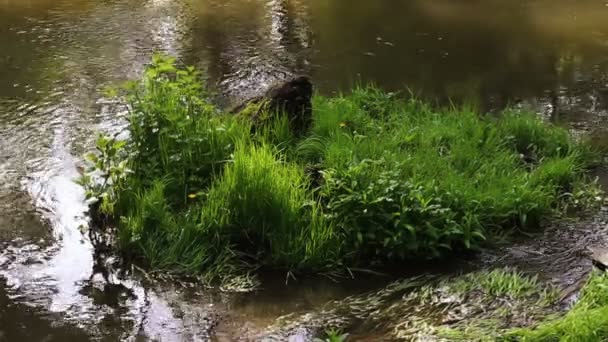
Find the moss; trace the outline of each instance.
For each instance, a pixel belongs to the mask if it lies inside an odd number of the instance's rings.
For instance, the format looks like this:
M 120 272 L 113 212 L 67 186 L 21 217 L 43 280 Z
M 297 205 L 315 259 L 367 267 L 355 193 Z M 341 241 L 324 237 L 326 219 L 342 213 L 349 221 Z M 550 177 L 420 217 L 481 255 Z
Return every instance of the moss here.
M 240 116 L 246 119 L 256 119 L 261 114 L 265 116 L 258 118 L 263 121 L 270 119 L 269 113 L 264 113 L 264 108 L 268 106 L 268 100 L 262 100 L 255 102 L 250 102 L 245 105 L 243 109 L 238 112 L 238 116 Z

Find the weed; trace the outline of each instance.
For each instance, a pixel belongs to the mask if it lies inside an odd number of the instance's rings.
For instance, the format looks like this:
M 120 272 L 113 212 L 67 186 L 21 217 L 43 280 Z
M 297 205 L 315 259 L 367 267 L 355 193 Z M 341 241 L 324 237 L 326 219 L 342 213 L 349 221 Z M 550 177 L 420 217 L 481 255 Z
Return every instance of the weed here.
M 512 299 L 516 299 L 533 295 L 542 295 L 543 293 L 539 284 L 535 276 L 527 276 L 513 269 L 506 268 L 502 269 L 496 269 L 489 272 L 478 272 L 468 276 L 464 279 L 465 285 L 465 289 L 470 290 L 479 290 L 491 296 L 500 297 L 508 297 Z
M 325 331 L 325 338 L 317 338 L 313 341 L 318 342 L 345 342 L 347 339 L 349 334 L 345 333 L 343 333 L 339 330 L 335 329 L 330 329 Z

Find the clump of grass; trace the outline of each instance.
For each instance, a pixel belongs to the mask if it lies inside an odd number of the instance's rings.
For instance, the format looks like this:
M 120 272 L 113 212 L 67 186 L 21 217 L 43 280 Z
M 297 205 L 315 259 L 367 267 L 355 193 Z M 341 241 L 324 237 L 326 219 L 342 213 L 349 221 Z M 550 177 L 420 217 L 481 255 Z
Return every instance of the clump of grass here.
M 563 341 L 567 342 L 582 341 L 605 341 L 608 337 L 608 275 L 604 272 L 597 272 L 592 275 L 582 291 L 579 299 L 572 309 L 562 317 L 544 322 L 533 328 L 517 329 L 508 334 L 507 337 L 521 341 Z
M 571 143 L 571 139 L 567 130 L 559 129 L 547 130 L 547 124 L 532 116 L 523 116 L 516 112 L 506 112 L 502 114 L 507 120 L 502 120 L 498 127 L 502 136 L 504 136 L 509 147 L 530 160 L 538 162 L 540 157 L 548 157 L 567 156 L 576 150 Z
M 461 292 L 480 291 L 488 295 L 496 297 L 507 297 L 511 299 L 517 299 L 534 295 L 539 295 L 544 294 L 536 276 L 528 276 L 514 269 L 508 268 L 499 268 L 488 272 L 484 271 L 477 272 L 467 275 L 450 286 Z
M 275 114 L 254 130 L 247 115 L 224 115 L 208 101 L 198 73 L 192 68 L 177 67 L 173 59 L 156 55 L 141 81 L 130 83 L 119 92 L 130 108 L 127 140 L 103 136 L 98 140 L 97 152 L 88 156 L 92 167 L 81 180 L 99 212 L 117 226 L 120 245 L 125 253 L 153 267 L 188 273 L 202 272 L 212 278 L 238 270 L 246 271 L 261 266 L 281 268 L 291 271 L 320 271 L 343 266 L 372 266 L 414 258 L 434 258 L 459 251 L 477 249 L 499 234 L 534 228 L 570 201 L 587 204 L 585 194 L 594 187 L 584 178 L 584 170 L 592 164 L 592 154 L 587 146 L 572 139 L 564 129 L 546 124 L 532 115 L 507 113 L 500 118 L 484 117 L 469 109 L 437 110 L 417 100 L 405 100 L 375 88 L 355 88 L 352 94 L 329 98 L 316 96 L 313 101 L 313 126 L 307 134 L 294 135 L 286 118 Z M 509 292 L 523 286 L 504 273 L 488 285 Z
M 375 89 L 367 90 L 356 89 L 355 94 L 331 99 L 319 98 L 315 100 L 314 124 L 311 136 L 299 143 L 298 150 L 302 158 L 322 170 L 323 181 L 318 194 L 325 205 L 324 210 L 344 236 L 347 250 L 356 250 L 356 258 L 382 263 L 392 259 L 401 260 L 407 257 L 435 257 L 465 249 L 476 249 L 497 233 L 537 228 L 562 202 L 565 194 L 576 193 L 583 182 L 583 170 L 591 164 L 593 159 L 587 148 L 573 140 L 564 129 L 549 125 L 530 114 L 507 113 L 499 119 L 483 117 L 469 109 L 438 111 L 416 100 L 400 101 L 390 98 L 385 100 L 390 111 L 380 114 L 368 112 L 382 99 Z M 369 96 L 361 95 L 368 90 Z
M 295 268 L 321 266 L 332 261 L 339 250 L 335 245 L 335 237 L 331 226 L 326 224 L 308 190 L 308 183 L 303 171 L 298 165 L 279 159 L 270 146 L 262 145 L 237 148 L 232 162 L 209 191 L 202 210 L 202 222 L 214 231 L 215 235 L 224 236 L 241 251 L 256 254 L 258 261 L 272 265 L 283 265 Z
M 152 269 L 165 270 L 174 273 L 191 273 L 197 270 L 205 270 L 204 274 L 212 278 L 222 275 L 232 275 L 238 272 L 235 253 L 227 242 L 219 241 L 214 244 L 209 243 L 213 237 L 200 229 L 201 225 L 198 213 L 193 210 L 182 212 L 173 210 L 168 202 L 166 183 L 156 180 L 149 189 L 142 190 L 133 197 L 134 205 L 121 218 L 119 225 L 119 241 L 124 252 L 128 255 L 147 263 Z
M 496 269 L 486 274 L 484 273 L 477 279 L 472 279 L 477 281 L 482 290 L 493 296 L 505 296 L 513 298 L 523 297 L 532 294 L 538 293 L 540 287 L 535 276 L 526 276 L 515 270 L 507 269 Z
M 461 341 L 490 342 L 501 340 L 496 337 L 499 335 L 498 328 L 500 320 L 487 319 L 477 322 L 476 326 L 471 326 L 458 329 L 459 328 L 442 327 L 438 328 L 437 334 L 439 338 L 449 341 Z

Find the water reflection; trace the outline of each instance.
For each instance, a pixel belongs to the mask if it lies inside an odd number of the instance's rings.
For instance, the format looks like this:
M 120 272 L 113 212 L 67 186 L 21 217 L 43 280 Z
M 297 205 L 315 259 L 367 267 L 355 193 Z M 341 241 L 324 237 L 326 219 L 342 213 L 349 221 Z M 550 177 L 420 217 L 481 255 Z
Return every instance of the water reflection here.
M 138 76 L 154 49 L 177 55 L 181 47 L 180 25 L 187 23 L 175 9 L 173 2 L 152 1 L 148 2 L 112 3 L 69 7 L 69 0 L 52 4 L 45 2 L 16 6 L 6 15 L 3 7 L 0 16 L 1 38 L 12 55 L 2 62 L 2 80 L 11 80 L 9 85 L 0 84 L 0 139 L 2 187 L 0 194 L 2 213 L 2 236 L 7 236 L 0 254 L 0 275 L 6 280 L 0 293 L 14 303 L 12 311 L 34 310 L 45 316 L 58 314 L 53 328 L 36 320 L 25 321 L 5 316 L 3 312 L 11 312 L 8 307 L 0 308 L 3 323 L 0 332 L 8 337 L 47 335 L 51 338 L 65 326 L 65 334 L 72 340 L 86 340 L 88 334 L 112 340 L 139 337 L 172 341 L 205 339 L 214 321 L 208 318 L 214 311 L 202 302 L 208 302 L 203 295 L 186 302 L 171 285 L 156 289 L 107 269 L 108 259 L 100 260 L 86 231 L 88 223 L 83 190 L 72 181 L 78 176 L 77 165 L 83 152 L 90 148 L 94 131 L 115 121 L 116 112 L 100 110 L 106 105 L 97 101 L 99 89 L 110 82 Z M 188 321 L 176 315 L 176 308 L 190 316 Z M 13 332 L 11 326 L 26 326 Z M 28 327 L 38 333 L 27 334 Z M 84 334 L 76 326 L 87 330 Z
M 360 81 L 374 81 L 386 88 L 402 90 L 406 87 L 436 101 L 476 99 L 482 108 L 497 109 L 509 104 L 526 106 L 544 113 L 547 118 L 583 132 L 608 126 L 608 8 L 603 1 L 526 1 L 470 0 L 466 1 L 232 0 L 112 0 L 95 2 L 78 0 L 0 0 L 0 165 L 0 271 L 3 281 L 0 291 L 0 335 L 25 336 L 28 327 L 42 326 L 27 336 L 71 336 L 76 340 L 92 335 L 114 338 L 159 338 L 163 340 L 208 339 L 217 321 L 229 308 L 232 321 L 223 324 L 230 329 L 245 325 L 253 331 L 287 311 L 307 309 L 322 304 L 317 300 L 343 296 L 346 291 L 313 286 L 281 292 L 281 298 L 263 295 L 238 300 L 205 292 L 185 291 L 170 285 L 152 285 L 139 278 L 111 270 L 111 253 L 93 253 L 94 242 L 81 228 L 87 225 L 81 189 L 72 183 L 83 153 L 91 148 L 95 131 L 118 131 L 124 123 L 120 106 L 99 98 L 99 90 L 108 84 L 138 77 L 155 49 L 164 51 L 207 71 L 208 82 L 228 100 L 255 95 L 272 83 L 299 73 L 309 73 L 323 94 L 345 89 Z M 52 327 L 36 318 L 49 315 L 69 328 Z M 11 324 L 26 329 L 6 330 Z
M 580 59 L 585 59 L 583 73 L 589 73 L 597 63 L 604 63 L 602 69 L 606 72 L 606 42 L 608 31 L 605 22 L 595 15 L 591 17 L 596 37 L 602 37 L 604 44 L 589 38 L 592 34 L 579 26 L 540 26 L 551 14 L 564 20 L 580 14 L 579 21 L 594 8 L 598 11 L 608 12 L 602 2 L 588 1 L 564 4 L 568 11 L 556 13 L 550 9 L 560 8 L 562 3 L 535 2 L 533 10 L 522 1 L 499 2 L 495 1 L 436 2 L 420 1 L 392 1 L 392 7 L 378 2 L 357 3 L 327 2 L 322 10 L 325 14 L 316 26 L 318 55 L 323 72 L 332 75 L 331 79 L 342 80 L 342 87 L 348 86 L 348 78 L 358 73 L 364 80 L 375 80 L 395 89 L 408 86 L 429 96 L 443 98 L 479 97 L 484 100 L 494 100 L 498 106 L 518 98 L 533 97 L 555 88 L 560 81 L 567 81 L 566 86 L 572 86 L 575 79 L 558 79 L 557 63 L 567 50 L 574 51 Z M 386 23 L 386 18 L 400 16 L 399 25 Z M 337 59 L 355 60 L 354 63 L 335 63 Z M 550 12 L 539 12 L 537 8 L 546 9 Z M 358 38 L 344 41 L 345 36 Z M 335 82 L 329 82 L 329 87 L 335 87 Z
M 207 71 L 212 83 L 217 83 L 219 90 L 228 101 L 255 95 L 275 82 L 288 78 L 294 74 L 308 72 L 310 50 L 308 15 L 309 14 L 307 2 L 291 0 L 245 1 L 188 0 L 193 12 L 193 20 L 190 32 L 192 45 L 184 52 L 183 59 Z

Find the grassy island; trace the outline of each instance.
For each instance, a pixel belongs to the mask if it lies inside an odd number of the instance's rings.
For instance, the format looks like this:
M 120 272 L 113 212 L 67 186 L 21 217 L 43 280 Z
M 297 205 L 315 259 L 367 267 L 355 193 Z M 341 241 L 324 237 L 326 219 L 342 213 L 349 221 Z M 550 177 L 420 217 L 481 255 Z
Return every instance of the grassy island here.
M 355 267 L 370 269 L 407 260 L 435 258 L 474 249 L 515 232 L 536 229 L 545 220 L 569 207 L 584 203 L 590 183 L 584 173 L 597 158 L 587 144 L 573 139 L 565 129 L 544 122 L 534 115 L 507 110 L 500 115 L 483 115 L 468 108 L 438 109 L 416 99 L 407 99 L 370 87 L 355 88 L 351 93 L 330 98 L 318 95 L 313 98 L 312 127 L 304 134 L 294 134 L 286 117 L 279 112 L 269 113 L 254 125 L 248 116 L 226 114 L 210 103 L 197 71 L 175 66 L 173 59 L 156 56 L 140 81 L 130 83 L 117 93 L 127 103 L 129 110 L 126 140 L 104 135 L 97 140 L 97 151 L 87 156 L 91 167 L 81 180 L 93 202 L 94 211 L 115 227 L 120 250 L 150 268 L 189 274 L 204 274 L 211 279 L 264 267 L 296 272 L 324 272 Z

